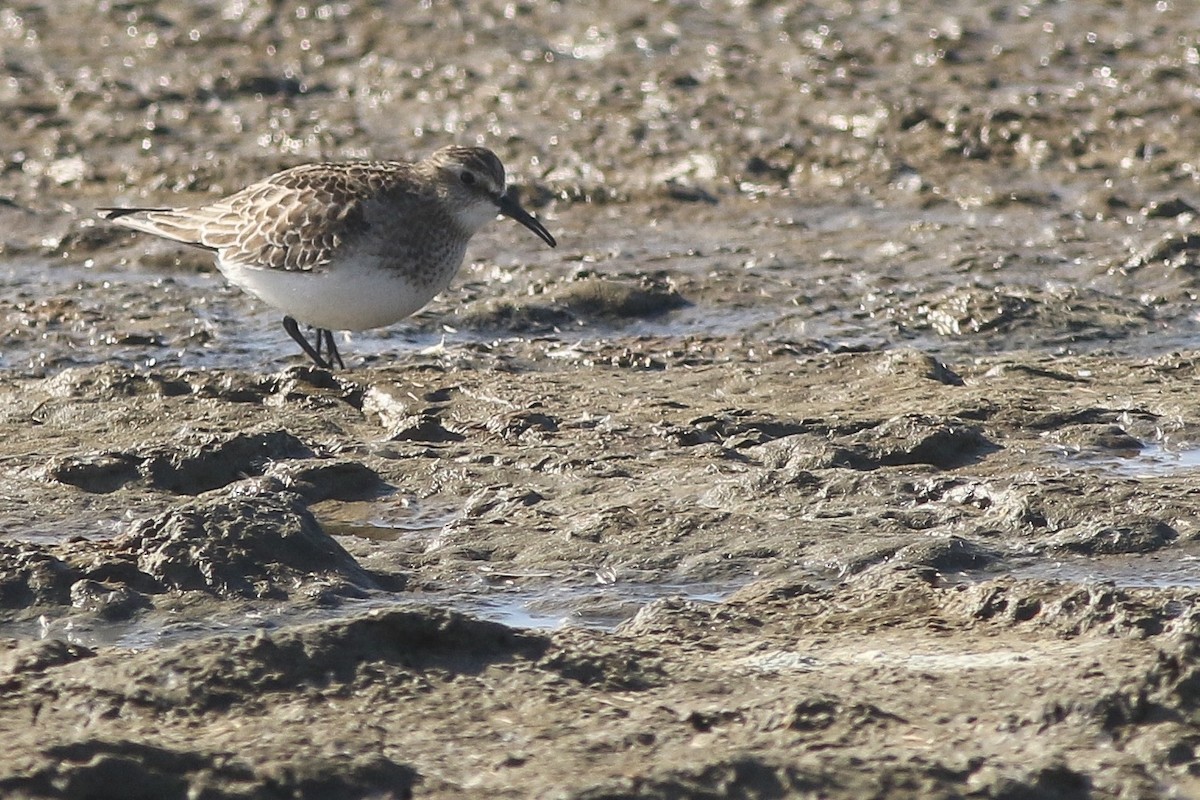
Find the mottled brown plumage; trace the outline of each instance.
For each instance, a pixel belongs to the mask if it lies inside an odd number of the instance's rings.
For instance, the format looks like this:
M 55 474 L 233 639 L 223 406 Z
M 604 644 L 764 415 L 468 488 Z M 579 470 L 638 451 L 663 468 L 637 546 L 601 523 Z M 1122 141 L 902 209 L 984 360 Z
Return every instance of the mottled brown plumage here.
M 418 162 L 392 161 L 309 164 L 286 170 L 209 205 L 179 209 L 147 208 L 100 209 L 105 218 L 128 227 L 215 252 L 219 269 L 236 285 L 285 312 L 284 327 L 319 366 L 341 363 L 331 330 L 358 330 L 390 324 L 418 310 L 449 283 L 462 261 L 469 238 L 498 213 L 515 218 L 553 247 L 556 240 L 506 192 L 505 171 L 497 156 L 485 148 L 447 147 Z M 296 319 L 318 328 L 315 347 L 299 334 Z M 320 352 L 328 347 L 328 361 Z

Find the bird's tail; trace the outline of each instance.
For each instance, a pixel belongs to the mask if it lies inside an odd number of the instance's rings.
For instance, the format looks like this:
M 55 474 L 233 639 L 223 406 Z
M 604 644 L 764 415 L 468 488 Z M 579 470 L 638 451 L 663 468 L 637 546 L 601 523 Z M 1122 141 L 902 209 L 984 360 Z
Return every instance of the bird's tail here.
M 184 213 L 182 209 L 150 207 L 100 207 L 95 209 L 101 218 L 134 230 L 158 236 L 189 245 L 206 249 L 214 249 L 202 241 L 202 233 L 198 228 L 193 217 Z

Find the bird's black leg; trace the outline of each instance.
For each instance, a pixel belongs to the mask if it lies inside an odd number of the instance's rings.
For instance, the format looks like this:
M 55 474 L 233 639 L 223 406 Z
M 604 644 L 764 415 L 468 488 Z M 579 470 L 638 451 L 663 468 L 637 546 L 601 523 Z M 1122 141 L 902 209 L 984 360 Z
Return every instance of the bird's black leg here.
M 331 365 L 336 364 L 338 368 L 345 369 L 344 363 L 337 348 L 332 331 L 328 329 L 317 329 L 317 350 L 320 354 L 322 338 L 326 346 L 327 358 Z
M 318 348 L 314 348 L 312 344 L 303 336 L 295 319 L 287 315 L 283 319 L 283 327 L 290 337 L 299 344 L 302 349 L 319 368 L 330 369 L 330 364 L 323 359 L 319 350 L 322 331 L 318 329 L 317 336 Z M 328 341 L 332 346 L 332 338 Z M 338 356 L 339 364 L 341 361 L 340 356 Z M 332 351 L 336 354 L 336 348 Z

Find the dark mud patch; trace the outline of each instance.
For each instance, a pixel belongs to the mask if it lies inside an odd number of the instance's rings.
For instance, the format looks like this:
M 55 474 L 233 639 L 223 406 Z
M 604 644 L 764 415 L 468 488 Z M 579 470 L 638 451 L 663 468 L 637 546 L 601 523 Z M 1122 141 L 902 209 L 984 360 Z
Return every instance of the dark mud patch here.
M 143 478 L 149 488 L 181 494 L 198 494 L 225 486 L 241 478 L 261 473 L 270 461 L 293 458 L 310 458 L 315 454 L 299 440 L 283 430 L 256 434 L 237 434 L 181 448 L 177 445 L 154 447 L 135 452 L 108 453 L 52 460 L 46 469 L 47 478 L 92 492 L 111 492 L 136 479 Z
M 525 334 L 592 327 L 620 328 L 636 321 L 657 318 L 689 304 L 676 290 L 669 277 L 661 274 L 630 277 L 602 276 L 592 272 L 584 272 L 565 282 L 546 286 L 530 286 L 524 299 L 509 297 L 484 301 L 481 307 L 469 304 L 455 320 L 455 326 L 473 330 L 497 330 Z
M 284 588 L 317 575 L 336 576 L 351 586 L 370 589 L 373 583 L 346 551 L 324 532 L 309 511 L 298 499 L 282 492 L 283 486 L 270 483 L 247 490 L 241 487 L 230 496 L 184 505 L 138 523 L 112 543 L 116 556 L 133 555 L 140 571 L 165 590 L 207 590 L 223 596 L 286 596 Z
M 361 596 L 378 585 L 337 542 L 325 533 L 299 496 L 287 492 L 281 483 L 268 481 L 260 484 L 242 484 L 227 494 L 202 498 L 130 525 L 129 530 L 109 541 L 95 542 L 77 539 L 53 546 L 5 543 L 4 573 L 0 580 L 0 596 L 6 609 L 48 610 L 54 606 L 67 606 L 110 620 L 124 619 L 153 606 L 152 597 L 197 591 L 225 598 L 285 598 L 296 592 L 306 596 Z
M 0 779 L 0 788 L 16 796 L 45 797 L 102 797 L 111 792 L 114 784 L 122 785 L 121 796 L 135 800 L 185 797 L 197 793 L 216 798 L 229 798 L 257 794 L 283 794 L 301 798 L 373 796 L 392 798 L 412 798 L 415 775 L 411 769 L 378 756 L 352 757 L 338 756 L 279 767 L 274 765 L 254 766 L 229 753 L 204 753 L 185 748 L 171 749 L 122 740 L 92 740 L 46 749 L 47 765 L 28 774 Z
M 493 661 L 537 657 L 548 645 L 537 637 L 443 612 L 391 612 L 362 618 L 334 626 L 299 629 L 294 633 L 229 642 L 223 653 L 214 654 L 207 643 L 158 652 L 157 666 L 148 671 L 101 657 L 40 662 L 38 670 L 20 669 L 11 672 L 10 687 L 27 682 L 62 693 L 57 704 L 60 712 L 77 713 L 103 695 L 106 715 L 163 715 L 176 720 L 254 711 L 273 697 L 295 692 L 338 695 L 360 682 L 374 682 L 367 674 L 383 668 L 412 673 L 435 672 L 444 676 L 477 674 Z M 137 781 L 134 797 L 181 797 L 201 791 L 219 797 L 281 791 L 297 797 L 352 796 L 356 794 L 396 797 L 411 797 L 416 771 L 379 753 L 358 756 L 330 753 L 310 759 L 286 758 L 268 763 L 238 755 L 235 750 L 194 743 L 163 747 L 102 735 L 65 744 L 50 744 L 43 749 L 44 764 L 16 770 L 1 780 L 7 791 L 38 796 L 89 796 L 100 792 L 108 780 Z M 260 698 L 248 706 L 242 696 L 252 689 Z M 100 685 L 91 682 L 103 672 L 112 678 Z

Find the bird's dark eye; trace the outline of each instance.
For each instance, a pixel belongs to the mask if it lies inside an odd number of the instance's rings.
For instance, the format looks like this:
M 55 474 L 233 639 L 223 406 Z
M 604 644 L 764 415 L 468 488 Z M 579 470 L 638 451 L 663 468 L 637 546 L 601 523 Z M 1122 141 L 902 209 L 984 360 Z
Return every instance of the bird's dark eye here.
M 476 182 L 476 176 L 472 173 L 468 171 L 464 171 L 460 177 L 461 182 L 466 186 L 473 186 Z

